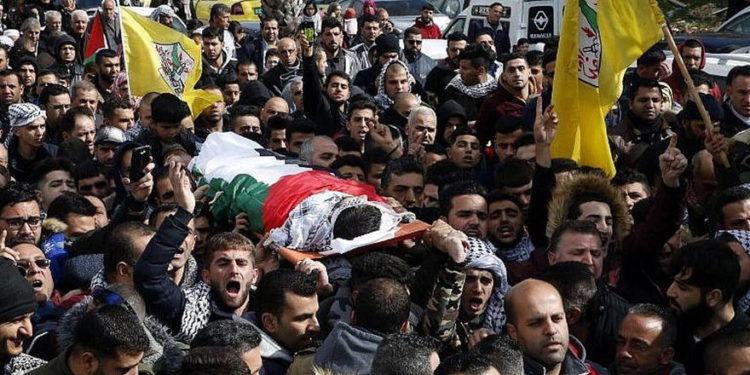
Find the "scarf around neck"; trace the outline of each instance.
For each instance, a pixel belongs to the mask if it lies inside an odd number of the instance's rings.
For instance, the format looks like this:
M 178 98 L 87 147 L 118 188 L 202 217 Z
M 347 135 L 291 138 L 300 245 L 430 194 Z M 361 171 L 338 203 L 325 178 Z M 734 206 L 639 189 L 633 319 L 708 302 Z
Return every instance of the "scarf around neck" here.
M 388 97 L 386 90 L 385 83 L 385 74 L 389 67 L 394 64 L 399 64 L 403 67 L 406 72 L 409 85 L 411 92 L 411 88 L 415 84 L 415 80 L 409 70 L 408 66 L 403 62 L 399 60 L 393 60 L 383 65 L 379 74 L 377 78 L 376 82 L 378 89 L 377 95 L 374 98 L 379 107 L 383 110 L 388 109 L 392 104 L 393 106 L 394 101 Z
M 532 243 L 528 234 L 524 233 L 522 238 L 518 243 L 511 247 L 506 249 L 499 249 L 497 253 L 504 261 L 509 262 L 513 262 L 517 263 L 524 262 L 530 259 L 532 253 L 535 249 Z
M 465 85 L 459 74 L 456 74 L 451 80 L 447 86 L 450 87 L 454 87 L 461 93 L 470 97 L 474 99 L 478 99 L 486 96 L 493 92 L 497 87 L 497 81 L 493 77 L 488 75 L 488 78 L 486 82 L 470 86 Z

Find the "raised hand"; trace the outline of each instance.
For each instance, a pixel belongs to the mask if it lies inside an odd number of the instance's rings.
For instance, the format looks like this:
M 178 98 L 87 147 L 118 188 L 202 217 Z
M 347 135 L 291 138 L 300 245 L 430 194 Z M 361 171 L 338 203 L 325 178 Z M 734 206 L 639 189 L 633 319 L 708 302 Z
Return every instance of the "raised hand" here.
M 153 189 L 154 182 L 152 172 L 155 168 L 155 163 L 150 163 L 143 169 L 144 175 L 140 180 L 133 182 L 130 181 L 129 177 L 123 177 L 122 182 L 125 188 L 133 199 L 139 202 L 144 202 L 147 200 Z
M 11 248 L 6 246 L 7 230 L 3 230 L 0 234 L 0 256 L 4 257 L 9 259 L 15 263 L 20 259 L 20 256 L 17 251 L 16 251 Z
M 425 233 L 425 241 L 436 249 L 447 254 L 456 263 L 463 263 L 466 258 L 466 253 L 469 246 L 468 237 L 463 232 L 456 230 L 442 220 L 437 220 L 432 225 Z
M 554 111 L 554 106 L 552 105 L 548 106 L 545 110 L 542 110 L 542 98 L 538 96 L 536 108 L 536 114 L 534 126 L 534 138 L 537 145 L 549 146 L 552 142 L 556 134 L 558 119 L 557 115 Z
M 318 293 L 325 295 L 333 292 L 333 286 L 330 284 L 326 268 L 321 262 L 308 259 L 304 259 L 296 264 L 295 270 L 309 275 L 315 271 L 317 272 L 317 278 L 316 289 Z
M 670 144 L 665 152 L 659 156 L 659 166 L 661 171 L 662 179 L 665 185 L 669 187 L 679 187 L 679 179 L 680 177 L 687 167 L 688 162 L 686 158 L 676 146 L 677 142 L 677 136 L 672 136 L 670 140 Z
M 181 164 L 171 161 L 168 165 L 168 177 L 172 185 L 174 192 L 175 200 L 180 207 L 193 214 L 196 204 L 196 200 L 191 188 L 190 180 Z

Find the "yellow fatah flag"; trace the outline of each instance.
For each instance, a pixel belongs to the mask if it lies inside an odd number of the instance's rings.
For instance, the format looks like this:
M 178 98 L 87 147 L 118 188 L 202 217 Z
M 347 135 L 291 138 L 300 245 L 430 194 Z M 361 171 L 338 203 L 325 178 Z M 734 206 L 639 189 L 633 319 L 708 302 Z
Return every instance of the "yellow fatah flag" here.
M 662 38 L 662 26 L 665 22 L 656 0 L 567 0 L 565 10 L 556 64 L 552 102 L 559 117 L 559 124 L 556 136 L 551 146 L 552 157 L 574 159 L 580 164 L 603 169 L 611 178 L 616 172 L 611 156 L 604 119 L 622 92 L 622 82 L 625 71 L 635 60 Z
M 132 96 L 142 96 L 150 92 L 172 93 L 188 103 L 193 117 L 197 117 L 203 109 L 219 100 L 223 100 L 221 96 L 202 90 L 193 89 L 202 74 L 201 49 L 194 41 L 178 31 L 140 15 L 125 7 L 121 7 L 123 47 L 125 52 L 125 61 L 127 68 L 129 88 Z

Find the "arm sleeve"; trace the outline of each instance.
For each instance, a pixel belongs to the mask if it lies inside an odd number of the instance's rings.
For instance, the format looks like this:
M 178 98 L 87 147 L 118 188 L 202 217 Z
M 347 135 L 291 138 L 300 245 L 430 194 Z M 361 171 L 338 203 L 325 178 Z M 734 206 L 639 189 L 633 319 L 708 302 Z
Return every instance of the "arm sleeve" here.
M 552 191 L 555 185 L 555 176 L 551 168 L 546 168 L 537 164 L 535 170 L 533 180 L 531 196 L 528 213 L 528 231 L 533 244 L 538 249 L 546 249 L 548 241 L 546 234 L 546 230 L 548 218 L 548 203 L 552 198 Z
M 183 242 L 188 233 L 187 224 L 194 216 L 180 207 L 177 213 L 167 218 L 160 227 L 156 234 L 149 242 L 146 248 L 136 264 L 134 272 L 134 281 L 136 288 L 145 301 L 149 312 L 165 324 L 173 328 L 178 327 L 185 305 L 185 296 L 182 290 L 172 281 L 167 272 L 169 264 L 174 256 L 175 251 Z
M 465 280 L 465 273 L 454 263 L 448 261 L 438 275 L 437 281 L 427 305 L 425 316 L 422 321 L 421 326 L 422 333 L 432 336 L 449 345 L 454 349 L 459 349 L 461 346 L 461 341 L 456 329 L 456 322 L 459 316 L 460 302 Z
M 686 189 L 683 182 L 679 188 L 672 188 L 663 186 L 657 191 L 654 197 L 654 202 L 648 213 L 645 221 L 633 227 L 630 234 L 623 241 L 623 252 L 628 256 L 634 257 L 643 256 L 654 257 L 664 244 L 677 230 L 682 222 L 682 217 L 685 207 L 684 197 Z
M 303 92 L 304 109 L 305 115 L 316 123 L 316 127 L 315 134 L 322 135 L 333 136 L 336 132 L 336 127 L 333 123 L 332 119 L 326 120 L 326 114 L 330 117 L 331 108 L 323 92 L 323 88 L 320 81 L 320 75 L 315 64 L 314 58 L 310 57 L 304 57 L 302 62 L 303 68 L 303 80 L 305 84 L 305 88 Z

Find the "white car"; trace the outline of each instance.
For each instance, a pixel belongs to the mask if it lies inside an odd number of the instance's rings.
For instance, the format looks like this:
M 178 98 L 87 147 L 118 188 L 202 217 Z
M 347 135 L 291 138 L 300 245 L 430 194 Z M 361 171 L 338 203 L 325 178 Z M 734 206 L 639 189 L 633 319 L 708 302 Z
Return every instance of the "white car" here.
M 394 27 L 402 31 L 414 25 L 416 18 L 421 15 L 422 5 L 429 3 L 424 0 L 378 0 L 376 2 L 378 9 L 383 8 L 388 11 L 390 20 L 394 23 Z M 441 12 L 439 7 L 430 2 L 436 8 L 433 18 L 433 22 L 439 27 L 442 32 L 449 23 L 451 18 Z M 344 0 L 339 3 L 343 12 L 349 7 L 353 7 L 359 16 L 362 12 L 362 8 L 365 0 Z

